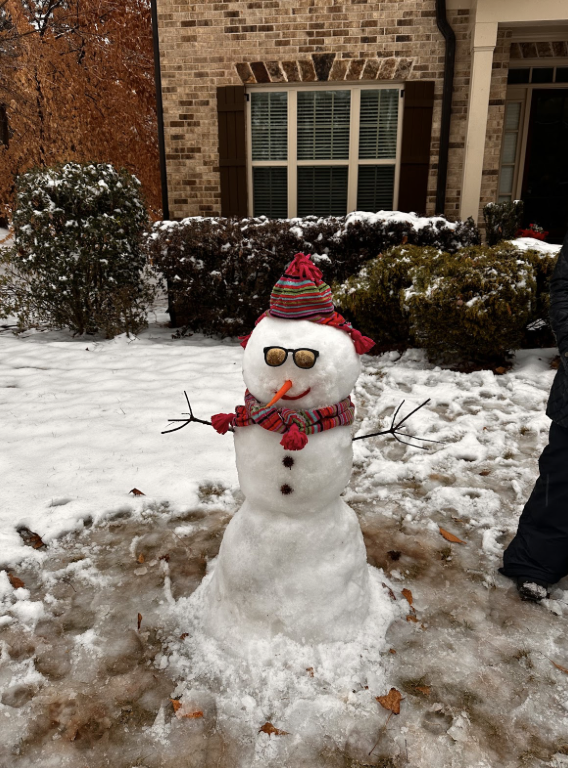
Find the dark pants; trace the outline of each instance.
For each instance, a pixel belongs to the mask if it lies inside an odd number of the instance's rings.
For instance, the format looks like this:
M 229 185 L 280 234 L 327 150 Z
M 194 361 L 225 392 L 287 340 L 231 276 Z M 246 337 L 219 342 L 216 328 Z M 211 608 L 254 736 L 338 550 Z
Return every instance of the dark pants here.
M 556 582 L 568 574 L 568 428 L 564 428 L 553 422 L 550 429 L 549 443 L 545 448 L 539 460 L 540 475 L 520 517 L 517 534 L 504 553 L 504 566 L 500 571 L 510 577 L 525 576 L 551 584 Z

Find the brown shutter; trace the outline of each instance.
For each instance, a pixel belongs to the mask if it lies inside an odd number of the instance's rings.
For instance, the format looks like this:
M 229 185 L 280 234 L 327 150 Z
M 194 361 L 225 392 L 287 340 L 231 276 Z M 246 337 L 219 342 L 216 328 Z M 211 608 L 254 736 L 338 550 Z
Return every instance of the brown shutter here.
M 217 88 L 217 100 L 219 135 L 220 174 L 221 186 L 221 216 L 248 216 L 247 203 L 247 178 L 246 155 L 245 126 L 245 86 L 225 86 Z
M 426 204 L 430 158 L 430 150 L 434 93 L 434 81 L 407 81 L 404 88 L 404 102 L 399 193 L 398 209 L 405 212 L 412 211 L 421 214 L 426 213 Z

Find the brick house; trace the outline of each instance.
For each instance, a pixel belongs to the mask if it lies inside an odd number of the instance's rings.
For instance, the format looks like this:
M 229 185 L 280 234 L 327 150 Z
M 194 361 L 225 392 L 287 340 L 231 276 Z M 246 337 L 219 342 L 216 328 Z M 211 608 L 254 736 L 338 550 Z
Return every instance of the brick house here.
M 169 214 L 172 219 L 195 215 L 342 215 L 353 210 L 399 209 L 431 214 L 442 212 L 451 218 L 478 217 L 485 202 L 523 198 L 528 216 L 561 238 L 568 220 L 568 4 L 563 0 L 295 0 L 204 1 L 156 0 L 160 55 Z

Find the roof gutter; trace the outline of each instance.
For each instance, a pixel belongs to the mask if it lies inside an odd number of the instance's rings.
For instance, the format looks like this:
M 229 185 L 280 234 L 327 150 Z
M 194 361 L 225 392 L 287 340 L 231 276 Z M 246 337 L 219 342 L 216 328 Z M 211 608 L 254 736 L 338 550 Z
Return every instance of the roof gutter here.
M 157 0 L 151 0 L 152 35 L 153 39 L 154 67 L 158 137 L 159 158 L 161 182 L 162 204 L 162 218 L 169 221 L 169 206 L 167 184 L 166 164 L 164 130 L 160 56 L 159 49 L 157 5 Z
M 438 28 L 445 40 L 445 52 L 441 118 L 436 196 L 436 214 L 444 214 L 445 210 L 448 163 L 451 115 L 451 106 L 453 89 L 456 36 L 447 19 L 446 10 L 446 0 L 436 0 L 436 20 Z

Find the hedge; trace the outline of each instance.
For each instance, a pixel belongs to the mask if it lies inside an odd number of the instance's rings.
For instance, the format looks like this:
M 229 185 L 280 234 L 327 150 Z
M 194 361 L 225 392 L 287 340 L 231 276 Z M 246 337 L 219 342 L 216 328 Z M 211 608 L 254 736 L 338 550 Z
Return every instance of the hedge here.
M 472 220 L 452 223 L 442 217 L 420 218 L 412 214 L 393 212 L 365 213 L 359 212 L 343 217 L 318 218 L 314 216 L 287 220 L 275 220 L 264 217 L 247 219 L 191 217 L 178 222 L 169 221 L 157 222 L 148 238 L 147 246 L 153 264 L 168 281 L 171 303 L 176 311 L 171 323 L 188 329 L 230 337 L 249 332 L 258 316 L 267 308 L 272 287 L 296 252 L 311 253 L 323 272 L 327 282 L 342 281 L 359 270 L 363 264 L 394 245 L 405 243 L 434 247 L 451 253 L 480 241 L 479 231 Z
M 362 332 L 374 338 L 380 349 L 396 348 L 401 350 L 413 346 L 425 348 L 432 362 L 446 363 L 469 362 L 485 364 L 503 358 L 509 350 L 518 348 L 531 339 L 526 326 L 548 327 L 548 280 L 557 257 L 533 251 L 520 251 L 512 244 L 502 242 L 495 246 L 470 246 L 452 254 L 435 249 L 404 245 L 395 248 L 368 263 L 357 275 L 334 287 L 334 299 Z

